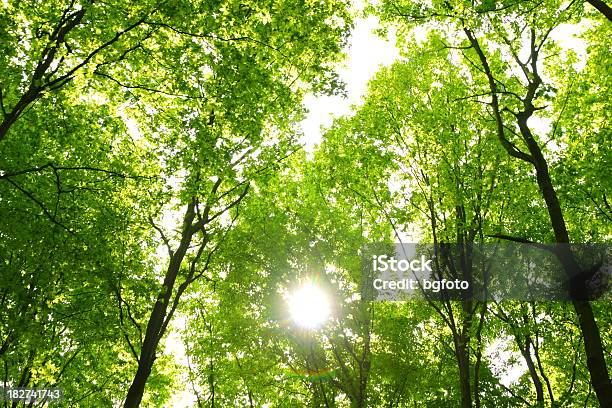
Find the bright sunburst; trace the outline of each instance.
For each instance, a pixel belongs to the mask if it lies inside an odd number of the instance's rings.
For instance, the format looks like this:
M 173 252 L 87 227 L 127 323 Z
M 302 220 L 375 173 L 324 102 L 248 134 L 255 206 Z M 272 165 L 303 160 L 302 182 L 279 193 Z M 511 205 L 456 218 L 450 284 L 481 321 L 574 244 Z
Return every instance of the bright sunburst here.
M 328 320 L 330 313 L 330 305 L 327 296 L 321 288 L 311 282 L 307 282 L 290 294 L 288 298 L 288 303 L 292 319 L 297 325 L 307 329 L 313 329 L 319 327 Z

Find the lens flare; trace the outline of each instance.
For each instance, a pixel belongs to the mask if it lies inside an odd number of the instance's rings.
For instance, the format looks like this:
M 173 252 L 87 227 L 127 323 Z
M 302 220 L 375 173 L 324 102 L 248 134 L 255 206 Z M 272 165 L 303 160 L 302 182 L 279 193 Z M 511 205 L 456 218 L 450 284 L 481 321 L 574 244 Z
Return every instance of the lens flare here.
M 323 290 L 311 282 L 307 282 L 291 294 L 288 299 L 288 303 L 291 316 L 296 325 L 306 329 L 313 329 L 321 326 L 329 319 L 330 313 L 330 305 L 327 297 Z

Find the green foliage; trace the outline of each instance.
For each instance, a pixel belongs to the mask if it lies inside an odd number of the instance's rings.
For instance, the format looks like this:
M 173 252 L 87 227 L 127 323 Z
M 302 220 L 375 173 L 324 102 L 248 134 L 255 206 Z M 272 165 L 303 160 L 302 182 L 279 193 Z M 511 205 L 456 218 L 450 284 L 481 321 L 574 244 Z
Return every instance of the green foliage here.
M 311 156 L 298 145 L 304 94 L 343 94 L 336 68 L 354 22 L 346 1 L 72 1 L 3 1 L 0 8 L 0 357 L 2 382 L 11 386 L 63 388 L 64 400 L 58 406 L 102 407 L 123 405 L 147 356 L 152 360 L 140 406 L 171 407 L 186 392 L 198 407 L 429 407 L 598 406 L 579 318 L 567 302 L 384 302 L 368 301 L 362 258 L 365 245 L 400 241 L 489 243 L 507 235 L 536 242 L 551 242 L 556 238 L 541 187 L 541 169 L 523 158 L 533 151 L 517 117 L 530 110 L 527 127 L 546 164 L 572 242 L 610 242 L 610 75 L 609 22 L 582 2 L 482 1 L 374 1 L 365 10 L 396 31 L 401 58 L 376 72 L 361 103 L 331 125 Z M 299 328 L 288 313 L 287 295 L 304 281 L 314 281 L 330 296 L 331 319 L 318 331 Z M 608 297 L 591 303 L 604 351 L 612 348 L 611 311 Z M 571 25 L 580 28 L 584 50 L 573 50 L 550 35 Z M 493 93 L 476 41 L 497 87 Z

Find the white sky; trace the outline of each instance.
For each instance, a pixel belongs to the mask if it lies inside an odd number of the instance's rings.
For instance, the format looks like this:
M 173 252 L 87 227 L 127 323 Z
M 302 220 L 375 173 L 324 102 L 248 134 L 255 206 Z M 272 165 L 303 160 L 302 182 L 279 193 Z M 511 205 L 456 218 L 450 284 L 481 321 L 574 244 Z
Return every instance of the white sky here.
M 399 52 L 395 45 L 395 37 L 391 29 L 388 39 L 382 39 L 372 31 L 379 27 L 378 20 L 375 16 L 356 19 L 354 28 L 346 54 L 348 59 L 337 69 L 341 79 L 346 83 L 347 97 L 337 96 L 322 96 L 306 95 L 304 104 L 308 110 L 308 115 L 301 125 L 304 135 L 300 140 L 307 152 L 312 152 L 315 145 L 321 141 L 322 135 L 321 129 L 330 126 L 334 118 L 348 114 L 351 110 L 351 106 L 360 104 L 367 89 L 367 83 L 382 65 L 391 65 L 399 56 Z M 563 49 L 571 49 L 577 54 L 579 62 L 574 67 L 579 70 L 583 68 L 586 57 L 586 42 L 576 37 L 587 27 L 567 24 L 562 24 L 551 33 L 551 38 L 559 43 Z M 539 118 L 533 117 L 530 123 L 541 136 L 549 130 L 550 124 Z M 361 9 L 362 5 L 357 1 L 356 9 Z
M 309 112 L 306 119 L 301 123 L 304 136 L 301 140 L 305 147 L 306 151 L 311 152 L 314 146 L 321 141 L 321 126 L 327 127 L 332 124 L 333 118 L 348 114 L 352 105 L 359 104 L 366 91 L 368 81 L 382 65 L 388 65 L 398 58 L 399 53 L 395 46 L 395 38 L 391 35 L 388 40 L 382 39 L 372 32 L 380 25 L 376 17 L 372 16 L 366 18 L 360 18 L 355 21 L 355 27 L 351 36 L 347 51 L 347 61 L 339 67 L 338 72 L 341 78 L 346 84 L 347 98 L 340 96 L 318 96 L 310 95 L 306 96 L 304 103 Z

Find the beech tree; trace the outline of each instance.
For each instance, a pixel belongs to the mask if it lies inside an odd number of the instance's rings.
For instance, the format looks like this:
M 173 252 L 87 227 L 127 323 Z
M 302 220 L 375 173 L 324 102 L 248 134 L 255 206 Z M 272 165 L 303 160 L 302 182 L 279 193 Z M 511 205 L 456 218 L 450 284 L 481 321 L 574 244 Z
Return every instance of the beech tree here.
M 421 407 L 610 406 L 611 307 L 608 288 L 590 298 L 585 280 L 605 277 L 598 265 L 584 264 L 576 244 L 606 244 L 610 238 L 610 93 L 609 6 L 599 1 L 372 2 L 363 13 L 381 20 L 380 35 L 393 30 L 400 56 L 372 77 L 362 100 L 322 131 L 322 140 L 308 153 L 301 148 L 305 94 L 343 94 L 337 71 L 352 28 L 354 13 L 345 1 L 217 1 L 139 2 L 75 1 L 6 1 L 0 4 L 0 373 L 3 388 L 61 388 L 63 407 L 165 407 L 180 403 L 200 407 Z M 376 298 L 367 254 L 372 245 L 393 251 L 398 242 L 432 243 L 437 255 L 432 262 L 442 277 L 478 280 L 486 269 L 472 251 L 478 245 L 508 243 L 550 248 L 571 281 L 569 301 L 546 299 L 451 298 L 444 290 L 438 299 L 421 292 L 415 299 L 389 301 Z M 315 325 L 307 326 L 292 314 L 292 296 L 306 284 L 326 294 L 329 315 Z M 46 403 L 1 399 L 3 407 L 36 406 Z M 568 44 L 558 32 L 574 31 L 581 48 Z M 518 267 L 500 258 L 493 260 L 504 267 Z
M 300 103 L 304 91 L 334 92 L 339 86 L 330 66 L 338 57 L 351 23 L 346 4 L 339 2 L 309 4 L 275 3 L 263 7 L 256 3 L 127 3 L 73 2 L 7 3 L 2 6 L 2 114 L 0 133 L 3 189 L 18 199 L 2 198 L 10 213 L 28 208 L 34 216 L 42 215 L 53 227 L 48 236 L 56 240 L 68 239 L 106 253 L 111 266 L 95 260 L 93 252 L 84 257 L 100 269 L 99 301 L 111 308 L 113 325 L 107 325 L 103 316 L 100 328 L 118 332 L 114 342 L 135 359 L 138 367 L 127 394 L 124 406 L 139 406 L 162 339 L 187 287 L 204 274 L 252 181 L 264 172 L 273 171 L 294 148 L 293 125 L 302 115 Z M 50 277 L 37 272 L 21 283 L 7 276 L 7 280 L 30 291 L 17 296 L 27 310 L 35 306 L 28 300 L 45 287 L 54 287 L 52 293 L 39 297 L 42 309 L 57 296 L 63 300 L 80 280 L 59 287 L 57 266 L 49 262 Z M 3 350 L 11 346 L 23 349 L 27 343 L 17 341 L 19 322 L 7 318 Z M 185 207 L 176 236 L 168 225 L 157 225 L 166 212 Z M 159 244 L 166 246 L 168 267 L 160 277 L 154 249 Z M 29 372 L 41 363 L 28 358 L 23 363 L 21 386 L 29 385 Z M 132 250 L 137 267 L 119 266 L 120 253 Z M 70 330 L 54 319 L 47 325 L 75 342 Z M 120 227 L 128 242 L 117 241 L 105 252 L 101 243 L 117 235 Z M 75 251 L 65 245 L 54 252 L 65 254 L 59 264 L 75 264 L 67 255 Z M 27 234 L 14 235 L 7 229 L 2 236 L 15 236 L 18 249 L 30 240 Z M 80 309 L 87 310 L 87 297 L 78 296 Z M 7 247 L 6 260 L 20 265 Z M 12 276 L 25 274 L 23 266 L 13 268 Z M 79 348 L 93 350 L 94 343 L 83 341 Z M 123 222 L 112 223 L 112 214 L 124 215 Z M 13 307 L 6 296 L 16 294 L 7 285 L 4 299 Z M 13 382 L 17 375 L 6 373 L 4 382 Z M 25 216 L 6 216 L 19 224 Z M 83 233 L 91 226 L 89 243 Z M 24 309 L 16 305 L 15 312 L 24 315 Z M 118 349 L 109 345 L 104 349 L 116 353 Z M 78 360 L 65 357 L 65 365 Z M 108 372 L 119 373 L 112 364 Z M 129 190 L 117 183 L 130 183 Z M 86 327 L 74 330 L 86 334 Z

